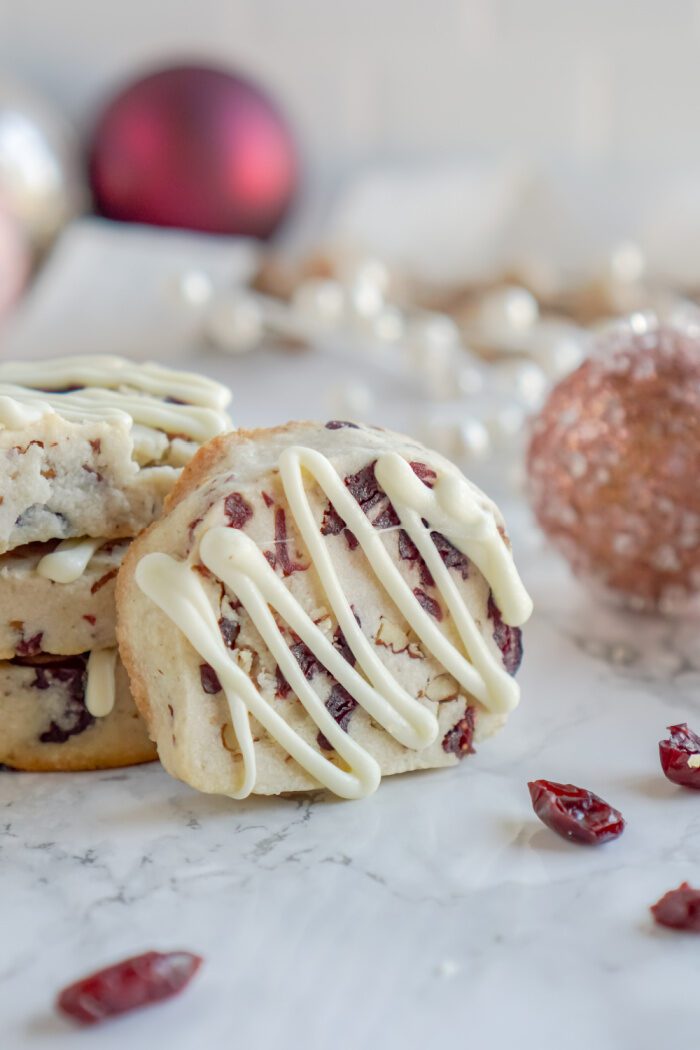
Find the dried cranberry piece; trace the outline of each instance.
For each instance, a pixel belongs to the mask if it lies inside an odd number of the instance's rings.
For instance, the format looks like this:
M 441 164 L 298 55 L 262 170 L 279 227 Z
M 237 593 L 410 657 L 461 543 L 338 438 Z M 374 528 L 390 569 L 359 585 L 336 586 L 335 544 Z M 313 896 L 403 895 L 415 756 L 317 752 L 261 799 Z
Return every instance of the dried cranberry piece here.
M 36 675 L 31 686 L 42 691 L 60 685 L 66 693 L 64 708 L 59 718 L 50 722 L 48 729 L 39 735 L 39 742 L 63 744 L 72 737 L 80 734 L 94 724 L 95 719 L 85 707 L 85 692 L 87 676 L 87 654 L 78 656 L 60 658 L 55 661 L 44 660 L 40 663 L 34 663 L 29 659 L 18 658 L 15 662 L 25 666 L 32 666 Z
M 275 552 L 272 556 L 272 560 L 268 558 L 273 568 L 279 565 L 282 570 L 284 576 L 288 576 L 297 571 L 306 571 L 309 566 L 291 559 L 289 551 L 289 542 L 287 533 L 286 516 L 284 509 L 278 508 L 275 513 Z
M 437 478 L 437 473 L 430 467 L 423 463 L 415 461 L 411 461 L 409 464 L 415 474 L 427 487 L 432 489 Z
M 230 527 L 238 529 L 242 529 L 253 516 L 253 510 L 251 506 L 239 492 L 232 492 L 224 499 L 224 512 L 227 518 Z
M 435 599 L 428 595 L 420 588 L 414 588 L 413 593 L 421 607 L 438 621 L 442 621 L 443 615 L 442 610 L 439 604 Z
M 377 513 L 374 518 L 370 518 L 372 525 L 378 529 L 388 529 L 398 526 L 400 522 L 395 509 L 376 479 L 375 470 L 376 460 L 368 464 L 355 474 L 346 476 L 343 482 L 358 503 L 365 514 L 370 517 L 370 512 L 377 508 Z M 337 535 L 343 531 L 349 549 L 353 551 L 360 545 L 356 537 L 347 527 L 345 522 L 329 501 L 324 512 L 320 530 L 322 535 Z
M 307 680 L 311 680 L 317 673 L 323 672 L 327 669 L 318 661 L 316 657 L 304 642 L 294 635 L 298 639 L 288 648 L 297 661 L 304 676 Z M 276 695 L 281 698 L 285 698 L 291 693 L 291 688 L 278 665 L 276 671 Z
M 442 742 L 444 752 L 456 754 L 460 759 L 475 752 L 473 742 L 475 723 L 474 709 L 468 707 L 462 719 L 455 724 L 445 735 Z
M 662 768 L 666 777 L 675 784 L 690 788 L 700 789 L 700 737 L 690 729 L 686 722 L 668 727 L 670 738 L 659 742 L 659 751 Z M 696 761 L 698 765 L 692 764 Z
M 667 927 L 700 933 L 700 890 L 694 888 L 684 881 L 677 889 L 669 891 L 655 904 L 650 909 L 655 921 L 659 924 Z
M 354 533 L 350 530 L 346 528 L 344 531 L 344 537 L 348 546 L 349 550 L 354 551 L 359 546 L 359 542 L 356 537 Z
M 431 532 L 431 538 L 443 562 L 447 568 L 454 568 L 459 570 L 464 581 L 469 577 L 469 560 L 465 554 L 457 549 L 445 536 L 438 532 Z
M 291 692 L 291 688 L 278 665 L 276 668 L 276 696 L 283 699 L 289 696 Z
M 625 823 L 621 814 L 598 796 L 589 791 L 570 784 L 563 784 L 542 780 L 536 780 L 528 784 L 534 810 L 536 814 L 544 824 L 564 838 L 592 845 L 599 844 L 618 837 L 624 829 Z
M 494 625 L 493 637 L 501 652 L 504 666 L 510 675 L 515 675 L 521 664 L 523 656 L 522 631 L 518 628 L 510 626 L 503 622 L 500 610 L 494 601 L 492 593 L 490 593 L 488 603 L 488 615 Z
M 204 520 L 203 516 L 199 516 L 191 521 L 188 526 L 188 534 L 190 545 L 193 541 L 195 531 L 200 523 Z
M 325 670 L 323 666 L 308 647 L 303 641 L 299 641 L 290 646 L 290 650 L 296 659 L 305 678 L 309 681 L 316 674 Z
M 333 640 L 333 644 L 343 658 L 349 663 L 354 666 L 356 659 L 350 647 L 339 624 L 334 631 Z
M 387 529 L 394 528 L 400 524 L 400 520 L 391 502 L 387 502 L 386 506 L 382 510 L 371 522 L 374 528 L 379 529 Z
M 240 632 L 240 623 L 225 617 L 221 617 L 218 622 L 221 635 L 225 645 L 230 649 L 233 649 L 236 641 Z
M 399 556 L 402 560 L 415 561 L 420 557 L 419 551 L 413 541 L 405 530 L 401 529 L 398 535 L 398 544 Z
M 91 589 L 91 594 L 95 594 L 109 582 L 117 576 L 118 568 L 115 568 L 109 571 L 92 584 Z
M 92 974 L 70 985 L 59 994 L 56 1004 L 58 1010 L 83 1024 L 88 1025 L 98 1023 L 106 1019 L 174 996 L 186 986 L 199 969 L 203 961 L 200 956 L 184 951 L 163 953 L 151 951 L 123 961 Z
M 199 668 L 200 674 L 201 686 L 205 693 L 212 695 L 216 694 L 222 691 L 222 687 L 218 676 L 213 668 L 208 663 L 202 663 Z
M 360 429 L 358 425 L 352 422 L 336 420 L 332 420 L 325 424 L 325 428 L 331 430 L 336 430 L 344 428 Z
M 400 529 L 398 535 L 398 550 L 400 559 L 408 561 L 412 563 L 416 562 L 418 566 L 420 579 L 423 586 L 434 586 L 434 580 L 425 562 L 412 539 L 404 529 Z
M 357 702 L 341 684 L 335 683 L 325 705 L 331 715 L 342 729 L 346 732 L 352 715 L 357 706 Z M 317 736 L 317 742 L 323 750 L 333 750 L 332 746 L 323 733 L 319 732 Z
M 40 654 L 43 638 L 43 632 L 39 631 L 33 636 L 27 639 L 23 639 L 16 645 L 16 655 L 22 657 L 34 656 Z
M 367 513 L 366 504 L 374 506 L 379 499 L 385 495 L 376 478 L 375 471 L 376 460 L 368 464 L 355 474 L 346 476 L 343 482 L 352 495 Z
M 343 531 L 348 548 L 352 551 L 359 547 L 359 542 L 352 531 L 347 529 L 345 521 L 341 518 L 332 504 L 329 502 L 324 513 L 320 529 L 321 534 L 325 536 L 337 535 Z
M 337 512 L 331 503 L 329 503 L 324 513 L 320 529 L 321 534 L 325 536 L 338 534 L 346 527 L 344 521 Z

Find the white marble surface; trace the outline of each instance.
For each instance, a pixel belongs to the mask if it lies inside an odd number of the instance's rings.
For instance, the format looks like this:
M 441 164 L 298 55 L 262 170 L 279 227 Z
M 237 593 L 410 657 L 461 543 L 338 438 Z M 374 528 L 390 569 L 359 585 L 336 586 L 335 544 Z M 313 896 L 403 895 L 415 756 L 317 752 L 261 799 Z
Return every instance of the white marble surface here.
M 536 604 L 520 678 L 524 700 L 504 732 L 455 769 L 386 780 L 374 798 L 353 804 L 326 799 L 230 801 L 198 795 L 154 766 L 99 774 L 61 775 L 0 774 L 0 862 L 3 880 L 0 1009 L 2 1050 L 53 1050 L 224 1046 L 309 1050 L 467 1046 L 485 1050 L 592 1050 L 698 1045 L 699 941 L 653 927 L 647 906 L 683 879 L 699 881 L 700 800 L 668 784 L 661 775 L 656 744 L 669 722 L 700 722 L 700 658 L 696 628 L 621 615 L 595 605 L 543 548 L 522 506 L 507 507 L 521 567 Z M 203 953 L 207 965 L 182 998 L 83 1034 L 52 1013 L 52 999 L 59 986 L 99 965 L 151 948 L 183 947 Z M 316 361 L 302 365 L 270 353 L 255 361 L 206 363 L 235 382 L 239 423 L 329 413 L 322 393 L 334 366 Z M 629 826 L 620 840 L 597 849 L 573 846 L 544 829 L 531 812 L 526 781 L 538 777 L 572 781 L 594 789 L 623 811 Z M 401 397 L 387 394 L 376 419 L 401 425 Z

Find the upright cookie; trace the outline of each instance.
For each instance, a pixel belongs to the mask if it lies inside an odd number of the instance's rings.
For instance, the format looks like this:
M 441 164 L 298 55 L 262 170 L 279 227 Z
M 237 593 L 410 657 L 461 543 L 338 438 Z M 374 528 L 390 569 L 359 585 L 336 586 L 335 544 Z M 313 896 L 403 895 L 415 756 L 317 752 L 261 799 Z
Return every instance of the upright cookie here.
M 165 516 L 132 544 L 118 579 L 118 638 L 134 694 L 167 770 L 200 790 L 241 797 L 325 787 L 345 798 L 359 798 L 375 791 L 381 775 L 453 764 L 499 726 L 518 702 L 519 690 L 512 677 L 522 657 L 519 626 L 530 615 L 531 603 L 516 572 L 499 511 L 451 463 L 407 438 L 381 430 L 336 422 L 328 424 L 294 423 L 278 429 L 232 433 L 212 441 L 195 457 L 166 503 Z
M 115 538 L 133 536 L 160 514 L 163 498 L 173 485 L 181 469 L 202 443 L 230 428 L 231 423 L 224 410 L 231 396 L 224 386 L 206 378 L 152 364 L 141 364 L 108 356 L 68 358 L 42 362 L 0 364 L 0 547 L 0 553 L 32 542 L 75 537 Z

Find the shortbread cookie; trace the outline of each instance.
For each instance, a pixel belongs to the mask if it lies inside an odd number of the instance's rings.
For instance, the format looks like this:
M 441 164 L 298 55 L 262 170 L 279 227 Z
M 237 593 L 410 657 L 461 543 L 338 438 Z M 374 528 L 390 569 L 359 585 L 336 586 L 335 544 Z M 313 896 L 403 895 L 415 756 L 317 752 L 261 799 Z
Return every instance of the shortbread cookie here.
M 116 621 L 115 588 L 117 572 L 129 544 L 128 540 L 109 541 L 84 539 L 28 545 L 0 555 L 0 660 L 29 657 L 39 654 L 72 655 L 116 646 Z
M 326 787 L 342 797 L 357 798 L 374 792 L 382 775 L 449 765 L 473 750 L 473 743 L 498 728 L 519 700 L 519 690 L 512 677 L 522 656 L 519 625 L 528 618 L 532 605 L 516 572 L 499 511 L 452 464 L 409 439 L 386 431 L 337 422 L 326 424 L 294 423 L 278 429 L 233 433 L 212 441 L 197 454 L 166 503 L 166 515 L 131 545 L 117 582 L 118 638 L 135 696 L 167 770 L 200 790 L 240 797 Z
M 163 499 L 200 444 L 230 428 L 231 423 L 224 410 L 230 396 L 226 388 L 209 379 L 151 364 L 140 364 L 114 357 L 80 357 L 40 362 L 0 364 L 0 454 L 4 466 L 0 475 L 0 553 L 36 541 L 77 537 L 133 537 L 160 513 Z
M 114 649 L 68 657 L 51 657 L 41 654 L 26 659 L 0 662 L 0 763 L 18 769 L 36 771 L 74 771 L 116 767 L 151 761 L 158 757 L 130 695 L 128 677 Z

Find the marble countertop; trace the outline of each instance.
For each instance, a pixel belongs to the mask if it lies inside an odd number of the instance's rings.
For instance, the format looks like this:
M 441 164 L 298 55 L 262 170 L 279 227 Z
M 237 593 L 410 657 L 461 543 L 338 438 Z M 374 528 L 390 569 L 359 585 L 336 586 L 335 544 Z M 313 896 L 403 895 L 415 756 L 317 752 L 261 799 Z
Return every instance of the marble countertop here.
M 683 879 L 698 881 L 700 813 L 696 796 L 673 787 L 660 773 L 656 743 L 674 720 L 700 723 L 700 656 L 696 626 L 625 615 L 595 603 L 544 546 L 516 499 L 505 504 L 520 565 L 537 608 L 526 634 L 522 703 L 505 730 L 453 770 L 387 779 L 373 798 L 355 804 L 323 798 L 232 801 L 199 795 L 154 766 L 80 775 L 0 774 L 0 860 L 3 885 L 0 1008 L 3 1050 L 52 1050 L 216 1046 L 318 1050 L 370 1047 L 468 1046 L 488 1050 L 517 1046 L 522 1050 L 622 1050 L 697 1045 L 698 940 L 653 927 L 647 907 Z M 188 948 L 207 960 L 196 982 L 179 1000 L 79 1034 L 50 1008 L 57 988 L 97 966 L 148 949 Z M 533 815 L 525 782 L 537 776 L 587 785 L 623 811 L 629 825 L 621 839 L 597 849 L 569 845 L 542 826 Z M 255 362 L 213 363 L 238 388 L 238 420 L 247 424 L 328 412 L 318 386 L 303 384 L 299 364 L 272 355 Z M 392 426 L 401 421 L 387 401 L 382 419 Z

